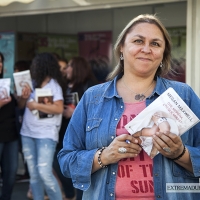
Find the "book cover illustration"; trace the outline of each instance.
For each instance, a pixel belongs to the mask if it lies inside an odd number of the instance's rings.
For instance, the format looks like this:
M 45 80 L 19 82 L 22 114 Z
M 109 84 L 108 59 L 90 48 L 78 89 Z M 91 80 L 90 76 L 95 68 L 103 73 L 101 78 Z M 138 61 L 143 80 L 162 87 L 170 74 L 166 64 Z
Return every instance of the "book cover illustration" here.
M 35 91 L 35 101 L 39 103 L 46 104 L 53 104 L 53 96 L 51 90 L 52 89 L 44 89 L 36 88 Z M 45 113 L 41 111 L 38 111 L 37 114 L 39 119 L 50 118 L 52 118 L 54 115 L 53 114 Z
M 10 91 L 11 79 L 9 78 L 2 78 L 4 79 L 0 79 L 0 99 L 6 99 L 10 97 Z
M 72 92 L 74 93 L 70 93 L 65 95 L 65 99 L 64 104 L 69 106 L 73 108 L 75 108 L 77 105 L 79 101 L 79 97 L 77 92 Z
M 124 126 L 131 135 L 140 133 L 140 138 L 142 141 L 141 145 L 144 150 L 147 154 L 153 158 L 158 152 L 156 148 L 152 149 L 153 145 L 152 139 L 152 135 L 159 131 L 162 132 L 168 131 L 175 134 L 180 136 L 199 122 L 199 119 L 181 98 L 176 92 L 173 88 L 169 88 L 148 106 L 132 120 Z
M 25 86 L 31 88 L 31 90 L 33 90 L 32 79 L 31 80 L 30 70 L 24 70 L 26 71 L 18 72 L 13 73 L 14 81 L 17 93 L 17 96 L 21 96 L 22 94 L 22 90 Z

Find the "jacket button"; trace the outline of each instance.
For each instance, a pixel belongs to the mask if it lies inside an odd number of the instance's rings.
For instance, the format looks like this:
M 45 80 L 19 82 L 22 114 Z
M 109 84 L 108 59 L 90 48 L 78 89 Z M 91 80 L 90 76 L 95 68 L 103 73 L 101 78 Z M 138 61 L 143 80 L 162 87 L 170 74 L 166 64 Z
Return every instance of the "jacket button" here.
M 156 176 L 158 176 L 157 172 L 155 175 Z
M 157 198 L 161 198 L 161 196 L 159 195 L 157 195 Z

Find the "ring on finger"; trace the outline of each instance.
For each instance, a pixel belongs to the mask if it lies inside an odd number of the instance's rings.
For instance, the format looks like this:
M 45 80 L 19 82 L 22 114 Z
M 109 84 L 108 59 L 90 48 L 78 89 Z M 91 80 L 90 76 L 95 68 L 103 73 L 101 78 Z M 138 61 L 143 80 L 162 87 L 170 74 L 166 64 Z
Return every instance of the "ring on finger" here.
M 127 149 L 123 147 L 119 147 L 121 148 L 118 148 L 118 152 L 121 153 L 122 153 L 122 154 L 127 152 Z
M 170 151 L 172 150 L 168 147 L 163 147 L 163 150 L 168 153 L 172 152 Z

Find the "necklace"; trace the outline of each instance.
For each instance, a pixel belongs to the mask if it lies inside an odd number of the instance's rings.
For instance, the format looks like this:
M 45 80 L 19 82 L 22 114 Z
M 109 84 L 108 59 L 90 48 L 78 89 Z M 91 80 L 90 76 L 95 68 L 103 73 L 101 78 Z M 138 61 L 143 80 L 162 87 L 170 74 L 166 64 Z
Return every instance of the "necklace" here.
M 122 81 L 124 85 L 127 89 L 135 94 L 135 100 L 140 101 L 140 102 L 144 100 L 146 97 L 145 95 L 149 90 L 152 86 L 154 82 L 153 80 L 151 84 L 149 87 L 145 92 L 140 94 L 135 92 L 126 85 L 123 79 L 122 80 Z

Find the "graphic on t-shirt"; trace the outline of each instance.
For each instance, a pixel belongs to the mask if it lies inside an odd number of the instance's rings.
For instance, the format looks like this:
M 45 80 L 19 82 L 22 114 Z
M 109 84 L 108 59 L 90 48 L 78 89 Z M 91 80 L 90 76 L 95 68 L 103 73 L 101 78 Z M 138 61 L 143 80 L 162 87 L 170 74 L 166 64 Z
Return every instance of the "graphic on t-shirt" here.
M 142 150 L 140 154 L 136 157 L 135 158 L 131 158 L 123 159 L 119 161 L 117 176 L 116 187 L 116 200 L 132 199 L 133 200 L 143 200 L 145 199 L 152 200 L 154 199 L 153 172 L 153 162 L 151 158 L 146 154 L 146 152 Z M 124 126 L 142 111 L 145 107 L 145 102 L 138 102 L 140 103 L 129 104 L 125 104 L 125 110 L 118 124 L 117 129 L 117 135 L 125 134 L 129 134 L 125 128 Z

